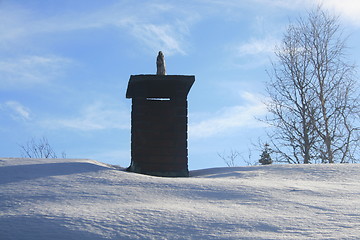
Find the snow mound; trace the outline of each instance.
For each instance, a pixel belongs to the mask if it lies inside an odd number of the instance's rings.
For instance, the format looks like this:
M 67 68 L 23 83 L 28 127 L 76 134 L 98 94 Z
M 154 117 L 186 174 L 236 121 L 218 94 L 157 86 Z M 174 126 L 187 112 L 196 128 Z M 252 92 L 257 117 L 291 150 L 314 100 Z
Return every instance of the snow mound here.
M 357 239 L 360 235 L 360 165 L 353 164 L 335 165 L 281 165 L 227 168 L 218 168 L 190 171 L 190 178 L 162 178 L 125 172 L 116 167 L 89 160 L 67 159 L 19 159 L 1 158 L 0 163 L 0 240 L 19 239 L 153 239 Z

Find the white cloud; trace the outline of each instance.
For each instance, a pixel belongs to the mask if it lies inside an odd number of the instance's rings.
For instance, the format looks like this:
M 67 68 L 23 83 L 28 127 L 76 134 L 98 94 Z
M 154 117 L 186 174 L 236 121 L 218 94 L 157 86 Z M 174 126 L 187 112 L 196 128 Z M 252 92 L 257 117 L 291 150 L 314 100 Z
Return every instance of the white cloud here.
M 256 1 L 265 5 L 271 6 L 284 8 L 291 9 L 299 9 L 297 8 L 302 7 L 312 4 L 310 3 L 314 3 L 314 0 L 290 0 L 292 1 L 286 0 L 258 0 Z
M 121 110 L 116 108 L 111 108 L 100 102 L 99 102 L 86 106 L 81 112 L 79 116 L 70 118 L 54 119 L 47 119 L 40 124 L 49 128 L 66 128 L 87 131 L 97 130 L 114 129 L 130 129 L 130 113 Z
M 238 56 L 257 55 L 271 54 L 274 52 L 274 48 L 278 41 L 275 39 L 271 37 L 266 37 L 262 39 L 257 39 L 253 38 L 248 41 L 244 43 L 242 43 L 238 46 L 236 47 Z
M 186 53 L 183 47 L 184 44 L 182 40 L 182 33 L 179 33 L 174 26 L 166 24 L 166 25 L 142 24 L 135 23 L 130 27 L 132 35 L 136 37 L 136 38 L 154 51 L 160 50 L 164 51 L 168 55 L 172 55 L 178 53 L 183 55 Z
M 321 1 L 325 7 L 331 10 L 333 10 L 339 14 L 346 20 L 356 26 L 360 27 L 360 1 L 356 0 L 340 0 L 342 1 L 336 0 L 328 0 L 324 1 Z
M 269 59 L 273 56 L 275 46 L 280 43 L 280 39 L 276 39 L 276 31 L 262 38 L 250 38 L 249 40 L 228 47 L 229 57 L 228 65 L 233 67 L 247 69 L 255 68 L 269 63 Z M 282 0 L 257 0 L 258 4 L 265 5 L 269 7 L 274 7 L 293 10 L 306 9 L 317 6 L 317 4 L 322 4 L 324 8 L 339 14 L 345 19 L 351 22 L 352 24 L 360 26 L 360 1 L 354 0 L 343 0 L 345 1 L 331 0 L 326 1 L 318 0 L 314 1 L 310 0 L 296 0 L 292 1 Z M 236 5 L 237 1 L 236 0 L 224 3 L 225 4 L 231 4 Z
M 22 87 L 37 84 L 42 84 L 48 82 L 60 74 L 63 70 L 63 68 L 71 62 L 69 59 L 53 56 L 25 56 L 17 58 L 0 60 L 0 89 L 2 88 L 17 87 L 21 86 Z
M 15 101 L 8 101 L 3 104 L 0 104 L 0 109 L 2 109 L 6 111 L 12 118 L 18 120 L 16 119 L 27 120 L 31 120 L 31 113 L 30 109 L 26 107 L 20 103 Z
M 195 17 L 193 12 L 182 11 L 180 7 L 166 2 L 160 4 L 148 2 L 148 3 L 135 4 L 133 3 L 129 6 L 122 4 L 117 4 L 110 6 L 112 7 L 102 9 L 93 15 L 92 21 L 100 23 L 100 27 L 111 25 L 115 26 L 129 34 L 142 45 L 154 52 L 160 50 L 164 51 L 167 55 L 179 54 L 186 55 L 186 37 L 189 33 L 188 31 L 189 27 L 197 18 Z
M 267 112 L 266 107 L 263 103 L 260 97 L 248 92 L 242 93 L 242 97 L 247 103 L 243 105 L 234 106 L 225 108 L 213 114 L 214 117 L 201 121 L 197 123 L 190 124 L 189 129 L 189 133 L 190 137 L 199 138 L 208 137 L 225 133 L 238 128 L 244 127 L 251 128 L 263 126 L 263 124 L 259 123 L 255 118 L 263 115 Z
M 273 55 L 275 47 L 278 42 L 278 40 L 272 37 L 266 37 L 261 39 L 252 38 L 249 40 L 236 45 L 230 46 L 228 49 L 229 57 L 228 61 L 228 65 L 232 67 L 247 69 L 255 68 L 260 66 L 265 65 L 269 62 L 270 57 Z
M 25 33 L 32 30 L 26 27 L 26 23 L 28 23 L 29 12 L 22 8 L 13 6 L 6 6 L 0 2 L 1 5 L 0 10 L 0 20 L 3 24 L 0 25 L 0 48 L 8 48 L 8 45 L 10 45 L 17 39 L 21 39 Z
M 67 10 L 62 11 L 53 16 L 42 16 L 28 10 L 13 6 L 0 10 L 0 14 L 4 13 L 0 18 L 4 22 L 8 22 L 0 28 L 0 47 L 6 48 L 14 42 L 24 42 L 29 37 L 41 34 L 57 32 L 75 31 L 85 29 L 91 29 L 102 28 L 112 26 L 135 38 L 139 42 L 154 51 L 162 50 L 172 54 L 185 54 L 185 37 L 188 33 L 187 30 L 189 25 L 194 21 L 195 17 L 190 13 L 183 11 L 168 3 L 158 4 L 149 2 L 147 3 L 136 3 L 132 2 L 129 4 L 122 2 L 100 8 L 92 9 L 83 9 L 75 14 Z
M 298 0 L 294 0 L 290 1 L 286 0 L 256 0 L 265 5 L 278 7 L 295 10 L 314 7 L 320 4 L 324 7 L 330 10 L 334 11 L 341 16 L 350 23 L 356 26 L 360 27 L 360 1 L 356 0 Z

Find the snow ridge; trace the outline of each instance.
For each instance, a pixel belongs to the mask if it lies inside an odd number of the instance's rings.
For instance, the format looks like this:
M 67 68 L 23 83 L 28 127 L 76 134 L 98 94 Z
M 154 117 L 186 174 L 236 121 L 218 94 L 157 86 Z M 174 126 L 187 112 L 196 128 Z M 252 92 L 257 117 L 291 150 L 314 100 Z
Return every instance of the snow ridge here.
M 22 159 L 0 158 L 0 240 L 21 239 L 35 240 L 42 239 L 203 239 L 357 239 L 360 235 L 360 165 L 355 164 L 311 165 L 280 165 L 230 168 L 218 168 L 190 171 L 190 178 L 165 178 L 149 176 L 126 172 L 116 167 L 90 160 L 72 159 Z

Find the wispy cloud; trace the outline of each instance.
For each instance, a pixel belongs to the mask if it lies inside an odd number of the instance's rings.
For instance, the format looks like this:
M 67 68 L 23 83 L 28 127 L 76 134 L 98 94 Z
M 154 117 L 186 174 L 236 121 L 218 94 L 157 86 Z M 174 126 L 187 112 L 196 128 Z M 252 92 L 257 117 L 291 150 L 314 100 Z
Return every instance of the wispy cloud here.
M 271 37 L 266 37 L 262 39 L 257 39 L 253 38 L 243 43 L 236 47 L 237 51 L 237 54 L 240 56 L 257 55 L 270 54 L 274 52 L 274 48 L 278 41 L 275 39 Z
M 213 114 L 214 117 L 209 118 L 199 122 L 190 124 L 189 129 L 189 133 L 190 137 L 195 138 L 199 138 L 208 137 L 216 135 L 223 134 L 227 132 L 235 130 L 242 127 L 259 127 L 263 125 L 256 120 L 255 117 L 259 117 L 263 115 L 267 112 L 266 107 L 263 103 L 260 97 L 248 92 L 242 93 L 242 97 L 245 101 L 245 104 L 243 105 L 234 106 L 225 108 Z
M 252 69 L 269 63 L 269 59 L 273 56 L 275 46 L 279 44 L 281 35 L 273 29 L 271 33 L 267 33 L 263 38 L 255 38 L 253 37 L 246 41 L 231 45 L 228 48 L 229 55 L 228 66 L 245 69 Z M 350 21 L 352 24 L 360 26 L 360 2 L 353 0 L 346 0 L 342 1 L 332 0 L 326 1 L 318 0 L 314 1 L 310 0 L 296 0 L 292 1 L 282 0 L 257 0 L 258 4 L 270 7 L 284 9 L 296 10 L 300 8 L 304 9 L 310 9 L 320 4 L 326 9 L 328 9 L 336 14 L 340 14 L 344 19 Z M 241 4 L 236 0 L 228 1 L 223 5 L 236 5 L 235 3 Z
M 114 107 L 112 108 L 100 102 L 97 102 L 87 106 L 81 110 L 79 116 L 71 117 L 67 118 L 53 119 L 55 118 L 45 120 L 41 122 L 41 125 L 45 126 L 48 128 L 53 128 L 58 129 L 65 128 L 86 131 L 100 130 L 111 129 L 130 129 L 130 113 L 126 111 L 123 111 Z
M 179 53 L 183 55 L 187 53 L 184 48 L 184 44 L 182 41 L 183 38 L 182 33 L 177 32 L 174 26 L 170 25 L 139 24 L 138 24 L 134 24 L 130 27 L 132 35 L 137 39 L 152 49 L 152 51 L 162 50 L 168 54 L 166 55 L 171 55 Z
M 53 56 L 25 56 L 16 58 L 0 60 L 0 89 L 4 88 L 15 87 L 21 86 L 22 87 L 31 85 L 42 84 L 47 82 L 51 80 L 62 72 L 63 68 L 71 62 L 71 60 L 59 57 Z
M 189 25 L 194 21 L 195 17 L 185 11 L 178 10 L 174 5 L 167 3 L 160 4 L 148 2 L 149 3 L 128 3 L 121 2 L 94 9 L 82 9 L 81 13 L 76 13 L 65 10 L 54 16 L 39 16 L 35 13 L 29 10 L 25 10 L 19 7 L 13 6 L 0 10 L 0 21 L 9 23 L 4 26 L 0 27 L 0 47 L 7 47 L 14 42 L 21 42 L 30 37 L 40 34 L 44 34 L 58 32 L 75 31 L 83 29 L 98 29 L 110 26 L 114 27 L 126 34 L 132 37 L 141 44 L 152 50 L 158 51 L 160 48 L 170 54 L 186 54 L 186 49 L 185 37 L 188 33 L 187 30 Z
M 20 103 L 16 101 L 8 101 L 0 105 L 0 110 L 1 110 L 16 120 L 31 120 L 31 113 L 30 109 L 26 107 Z
M 111 8 L 104 8 L 93 14 L 93 22 L 98 22 L 103 26 L 112 25 L 117 27 L 134 38 L 138 42 L 142 45 L 151 50 L 151 52 L 162 50 L 168 55 L 178 54 L 185 55 L 187 46 L 186 38 L 189 34 L 189 27 L 197 18 L 195 13 L 193 12 L 182 11 L 175 3 L 175 5 L 168 2 L 158 3 L 151 2 L 138 4 L 132 2 L 131 6 L 123 4 L 116 4 L 109 7 Z
M 264 65 L 268 63 L 271 56 L 273 55 L 276 44 L 278 44 L 278 40 L 272 37 L 266 37 L 262 38 L 252 38 L 247 41 L 239 43 L 239 44 L 228 47 L 229 56 L 229 65 L 236 67 L 249 69 L 250 68 L 255 68 Z
M 11 45 L 17 40 L 22 38 L 26 32 L 31 31 L 26 26 L 29 20 L 29 11 L 26 10 L 17 6 L 12 6 L 1 4 L 0 11 L 0 21 L 7 24 L 0 24 L 0 49 L 7 49 Z
M 312 3 L 313 5 L 314 1 L 312 0 L 294 0 L 290 1 L 286 0 L 256 0 L 258 3 L 269 6 L 278 7 L 289 9 L 297 9 L 300 7 L 302 7 L 310 5 Z

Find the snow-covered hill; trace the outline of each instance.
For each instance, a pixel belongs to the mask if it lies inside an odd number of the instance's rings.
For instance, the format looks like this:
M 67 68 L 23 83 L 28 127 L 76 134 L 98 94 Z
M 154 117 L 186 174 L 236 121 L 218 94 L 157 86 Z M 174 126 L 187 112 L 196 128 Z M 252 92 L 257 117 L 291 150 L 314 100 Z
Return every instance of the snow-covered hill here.
M 282 165 L 211 169 L 192 171 L 190 178 L 164 178 L 148 176 L 125 172 L 113 167 L 89 160 L 55 159 L 2 159 L 0 161 L 0 240 L 17 239 L 37 240 L 44 239 L 78 239 L 95 240 L 108 239 L 360 239 L 360 165 L 353 164 L 339 165 Z

